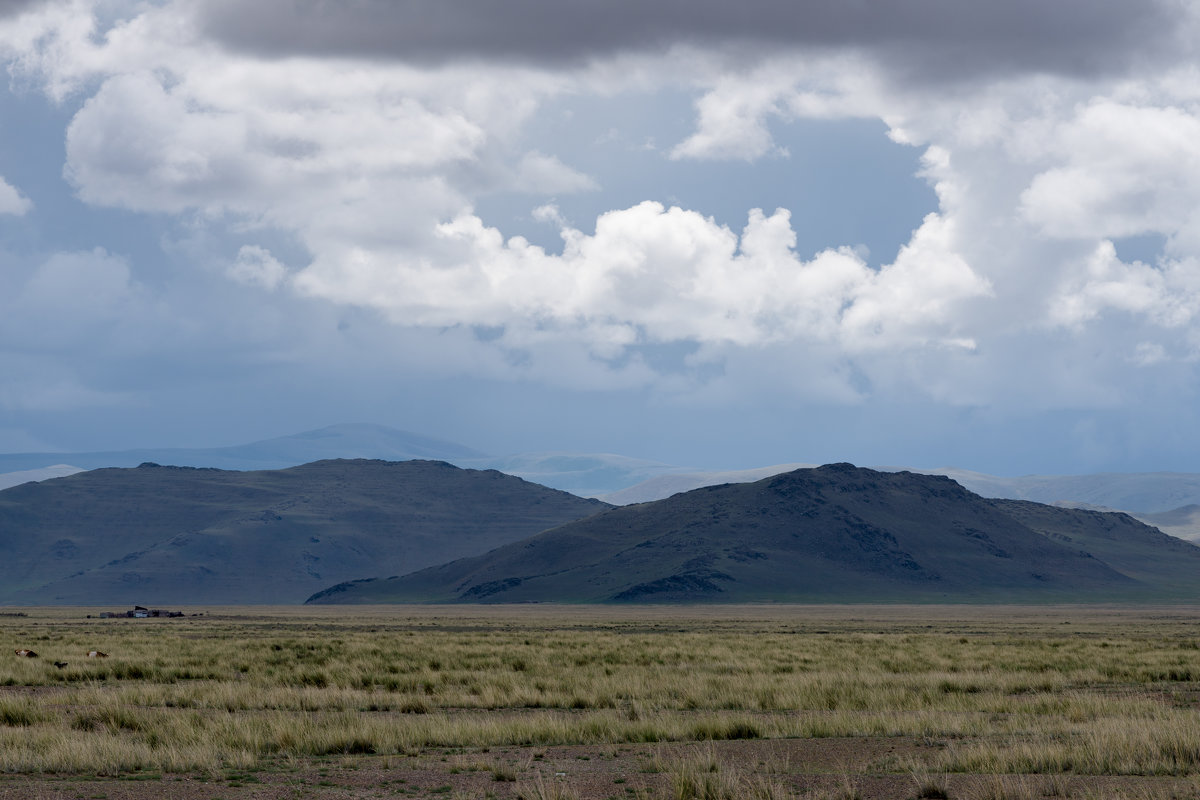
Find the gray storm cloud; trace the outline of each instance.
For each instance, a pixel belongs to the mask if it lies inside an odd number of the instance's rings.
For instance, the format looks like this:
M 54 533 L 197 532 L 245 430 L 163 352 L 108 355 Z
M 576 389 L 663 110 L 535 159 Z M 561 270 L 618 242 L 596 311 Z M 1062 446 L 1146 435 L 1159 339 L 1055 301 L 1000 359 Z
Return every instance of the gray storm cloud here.
M 206 32 L 234 49 L 270 56 L 304 55 L 382 57 L 429 63 L 472 59 L 564 64 L 626 52 L 655 51 L 675 45 L 728 48 L 734 54 L 749 48 L 861 48 L 902 71 L 927 79 L 949 79 L 1003 72 L 1091 75 L 1126 69 L 1134 62 L 1176 51 L 1175 32 L 1188 12 L 1186 4 L 1162 0 L 1131 2 L 1124 0 L 1011 0 L 971 4 L 960 0 L 807 0 L 748 0 L 737 4 L 722 0 L 505 0 L 364 0 L 350 4 L 302 0 L 260 0 L 251 5 L 233 0 L 209 0 L 197 9 Z
M 0 0 L 0 18 L 14 15 L 22 11 L 35 5 L 36 0 Z

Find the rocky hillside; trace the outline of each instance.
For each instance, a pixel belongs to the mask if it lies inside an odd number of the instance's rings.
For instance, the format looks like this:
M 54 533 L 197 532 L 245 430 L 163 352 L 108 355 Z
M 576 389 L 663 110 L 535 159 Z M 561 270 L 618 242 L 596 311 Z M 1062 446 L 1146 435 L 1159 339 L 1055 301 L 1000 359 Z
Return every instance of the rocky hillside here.
M 146 465 L 135 468 L 102 469 L 0 490 L 0 604 L 203 604 L 296 603 L 329 584 L 370 575 L 393 575 L 479 553 L 604 509 L 608 506 L 493 471 L 463 470 L 438 461 L 324 460 L 284 470 L 242 472 Z
M 879 472 L 841 463 L 813 469 L 801 469 L 755 482 L 703 488 L 658 501 L 613 509 L 480 555 L 394 578 L 363 581 L 318 593 L 309 602 L 545 602 L 633 602 L 1082 601 L 1174 597 L 1200 600 L 1200 550 L 1125 516 L 983 499 L 943 476 Z

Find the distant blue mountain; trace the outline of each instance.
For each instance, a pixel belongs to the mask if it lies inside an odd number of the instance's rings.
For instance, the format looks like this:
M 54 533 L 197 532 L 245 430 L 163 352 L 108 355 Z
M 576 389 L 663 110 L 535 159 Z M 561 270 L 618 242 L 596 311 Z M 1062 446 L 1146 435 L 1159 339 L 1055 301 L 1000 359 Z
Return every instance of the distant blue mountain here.
M 0 489 L 29 480 L 39 480 L 78 471 L 109 467 L 133 467 L 146 462 L 176 466 L 207 467 L 244 471 L 286 468 L 325 459 L 441 460 L 463 468 L 494 469 L 529 481 L 583 496 L 593 496 L 616 491 L 655 477 L 692 470 L 654 461 L 609 454 L 564 453 L 548 452 L 494 457 L 460 444 L 374 424 L 339 424 L 311 431 L 229 447 L 211 448 L 148 448 L 105 452 L 0 454 Z
M 700 487 L 726 483 L 750 482 L 812 464 L 784 464 L 741 471 L 707 471 L 607 453 L 540 452 L 491 457 L 461 444 L 373 424 L 340 424 L 302 433 L 235 446 L 216 448 L 156 448 L 105 452 L 0 454 L 0 488 L 101 467 L 133 467 L 145 462 L 179 466 L 208 467 L 242 471 L 286 468 L 324 459 L 441 460 L 462 468 L 493 469 L 545 486 L 619 505 L 653 501 Z M 951 468 L 933 470 L 880 465 L 879 470 L 945 475 L 983 497 L 1027 500 L 1044 503 L 1080 504 L 1142 514 L 1164 512 L 1200 503 L 1200 473 L 1145 473 L 1003 477 Z M 1200 538 L 1200 525 L 1187 529 L 1186 538 Z
M 373 424 L 339 424 L 307 432 L 234 446 L 214 448 L 156 448 L 84 453 L 38 453 L 0 454 L 0 473 L 43 469 L 50 466 L 67 464 L 84 469 L 108 467 L 132 467 L 147 462 L 178 466 L 207 467 L 241 471 L 284 468 L 330 458 L 357 458 L 396 461 L 423 459 L 455 462 L 483 458 L 484 454 L 456 443 Z
M 460 468 L 493 469 L 533 482 L 586 497 L 595 497 L 663 476 L 693 472 L 688 468 L 674 466 L 660 462 L 617 455 L 561 452 L 544 452 L 478 459 L 469 459 L 456 463 Z

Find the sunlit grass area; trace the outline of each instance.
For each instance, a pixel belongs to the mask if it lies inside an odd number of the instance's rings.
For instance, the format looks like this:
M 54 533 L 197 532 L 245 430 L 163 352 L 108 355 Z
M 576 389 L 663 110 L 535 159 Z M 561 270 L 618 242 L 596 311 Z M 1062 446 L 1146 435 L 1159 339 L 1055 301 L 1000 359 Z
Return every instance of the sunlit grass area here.
M 431 747 L 474 748 L 845 737 L 915 737 L 932 744 L 918 762 L 910 756 L 876 759 L 872 771 L 932 776 L 987 775 L 1200 776 L 1200 653 L 1195 609 L 895 607 L 745 607 L 712 609 L 426 608 L 217 609 L 176 619 L 87 619 L 87 609 L 28 609 L 25 617 L 0 616 L 6 656 L 0 659 L 0 769 L 7 773 L 116 775 L 134 771 L 201 772 L 253 768 L 275 760 L 347 755 L 406 757 Z M 746 771 L 744 765 L 710 766 L 711 752 L 660 767 L 679 797 L 786 796 L 786 769 Z M 19 647 L 37 650 L 39 658 L 17 657 Z M 92 648 L 111 654 L 107 659 L 85 657 Z

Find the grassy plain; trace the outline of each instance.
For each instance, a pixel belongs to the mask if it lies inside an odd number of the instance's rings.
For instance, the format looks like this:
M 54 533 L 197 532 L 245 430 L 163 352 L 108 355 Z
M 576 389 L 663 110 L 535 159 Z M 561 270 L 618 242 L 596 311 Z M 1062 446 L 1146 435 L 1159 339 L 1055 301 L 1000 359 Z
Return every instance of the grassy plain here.
M 0 762 L 0 798 L 478 797 L 723 799 L 750 798 L 1166 798 L 1200 797 L 1200 608 L 896 606 L 588 607 L 360 607 L 187 609 L 204 615 L 170 619 L 87 619 L 94 609 L 7 609 L 0 621 Z M 17 648 L 32 648 L 40 658 L 17 658 Z M 111 654 L 104 660 L 84 657 L 91 648 Z

